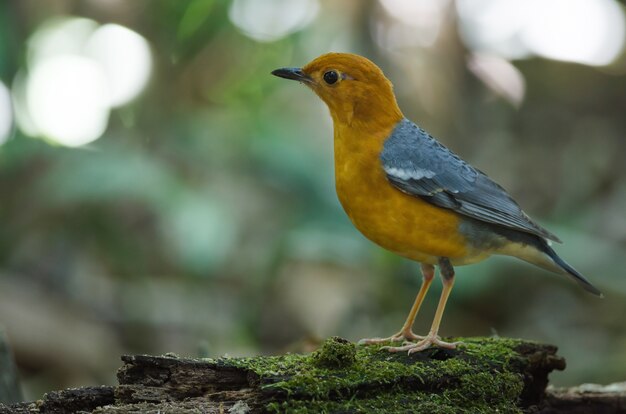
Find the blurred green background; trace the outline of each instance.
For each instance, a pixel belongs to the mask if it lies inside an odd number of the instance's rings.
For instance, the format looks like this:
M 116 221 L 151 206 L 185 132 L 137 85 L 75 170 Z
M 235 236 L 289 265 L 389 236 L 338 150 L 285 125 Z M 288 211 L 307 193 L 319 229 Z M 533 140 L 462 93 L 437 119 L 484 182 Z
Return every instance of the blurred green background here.
M 604 301 L 590 296 L 569 281 L 513 259 L 497 258 L 461 269 L 442 326 L 442 335 L 502 335 L 554 343 L 568 360 L 568 369 L 551 377 L 556 385 L 626 380 L 626 74 L 624 5 L 611 0 L 498 1 L 398 0 L 341 1 L 319 0 L 190 0 L 6 0 L 0 4 L 0 324 L 14 349 L 26 398 L 34 400 L 50 389 L 113 382 L 121 353 L 177 353 L 183 355 L 249 355 L 311 349 L 320 338 L 335 334 L 351 339 L 394 334 L 404 320 L 420 284 L 419 267 L 369 243 L 351 226 L 334 195 L 331 120 L 324 105 L 306 88 L 268 75 L 275 67 L 300 66 L 328 50 L 361 53 L 378 63 L 392 81 L 405 114 L 508 189 L 527 212 L 566 241 L 555 249 L 606 293 Z M 435 283 L 415 326 L 418 334 L 428 330 L 441 287 Z

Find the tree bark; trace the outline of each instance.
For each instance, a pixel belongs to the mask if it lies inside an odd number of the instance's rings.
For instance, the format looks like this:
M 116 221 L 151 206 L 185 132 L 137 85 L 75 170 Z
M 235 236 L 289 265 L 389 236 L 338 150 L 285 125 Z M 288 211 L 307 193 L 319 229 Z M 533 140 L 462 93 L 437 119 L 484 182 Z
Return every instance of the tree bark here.
M 405 353 L 393 354 L 375 347 L 360 347 L 340 338 L 329 338 L 317 352 L 307 355 L 291 354 L 269 357 L 202 359 L 180 358 L 172 355 L 160 356 L 139 355 L 122 357 L 123 365 L 118 372 L 119 385 L 81 388 L 48 393 L 41 401 L 0 407 L 0 413 L 192 413 L 333 412 L 350 413 L 371 412 L 478 413 L 482 412 L 535 413 L 587 412 L 583 411 L 565 411 L 581 401 L 560 391 L 545 392 L 549 372 L 565 369 L 565 360 L 557 355 L 555 346 L 507 339 L 481 338 L 464 338 L 466 345 L 456 350 L 434 348 L 410 356 Z M 595 407 L 604 407 L 604 400 L 597 400 Z M 612 410 L 595 412 L 625 412 Z

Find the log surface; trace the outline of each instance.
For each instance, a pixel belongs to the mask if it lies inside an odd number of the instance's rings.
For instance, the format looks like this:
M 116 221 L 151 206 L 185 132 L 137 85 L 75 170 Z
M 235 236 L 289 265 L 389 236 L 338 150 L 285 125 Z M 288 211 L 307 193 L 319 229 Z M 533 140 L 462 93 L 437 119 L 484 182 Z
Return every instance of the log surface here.
M 88 387 L 48 393 L 39 401 L 0 407 L 0 413 L 234 413 L 281 412 L 383 412 L 474 413 L 478 412 L 543 413 L 578 412 L 561 410 L 581 402 L 554 389 L 545 395 L 549 372 L 566 368 L 564 359 L 558 356 L 554 346 L 516 340 L 488 338 L 465 338 L 466 345 L 456 350 L 432 349 L 409 356 L 404 353 L 392 354 L 375 347 L 360 347 L 340 338 L 330 338 L 315 353 L 304 355 L 296 354 L 268 357 L 201 359 L 180 358 L 172 355 L 160 356 L 139 355 L 122 357 L 123 365 L 118 372 L 119 384 L 114 386 Z

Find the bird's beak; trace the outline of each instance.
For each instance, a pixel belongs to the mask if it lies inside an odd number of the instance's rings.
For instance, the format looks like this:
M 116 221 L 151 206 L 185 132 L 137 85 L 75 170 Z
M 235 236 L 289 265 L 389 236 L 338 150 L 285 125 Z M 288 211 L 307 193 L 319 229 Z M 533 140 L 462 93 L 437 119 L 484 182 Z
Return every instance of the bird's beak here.
M 311 83 L 312 79 L 307 75 L 303 72 L 301 68 L 280 68 L 271 72 L 272 75 L 283 78 L 287 79 L 294 80 L 305 83 Z

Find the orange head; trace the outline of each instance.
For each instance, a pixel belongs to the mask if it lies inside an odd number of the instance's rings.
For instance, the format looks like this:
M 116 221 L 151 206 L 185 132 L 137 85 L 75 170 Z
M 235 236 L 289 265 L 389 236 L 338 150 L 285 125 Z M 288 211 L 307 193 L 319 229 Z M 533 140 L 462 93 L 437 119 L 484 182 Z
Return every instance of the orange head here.
M 403 118 L 402 114 L 397 104 L 391 83 L 374 63 L 359 55 L 344 53 L 327 53 L 315 59 L 301 68 L 283 68 L 272 71 L 273 75 L 288 79 L 296 80 L 308 86 L 327 104 L 336 127 L 340 125 L 345 126 L 358 127 L 362 126 L 369 127 L 387 127 L 395 124 Z

